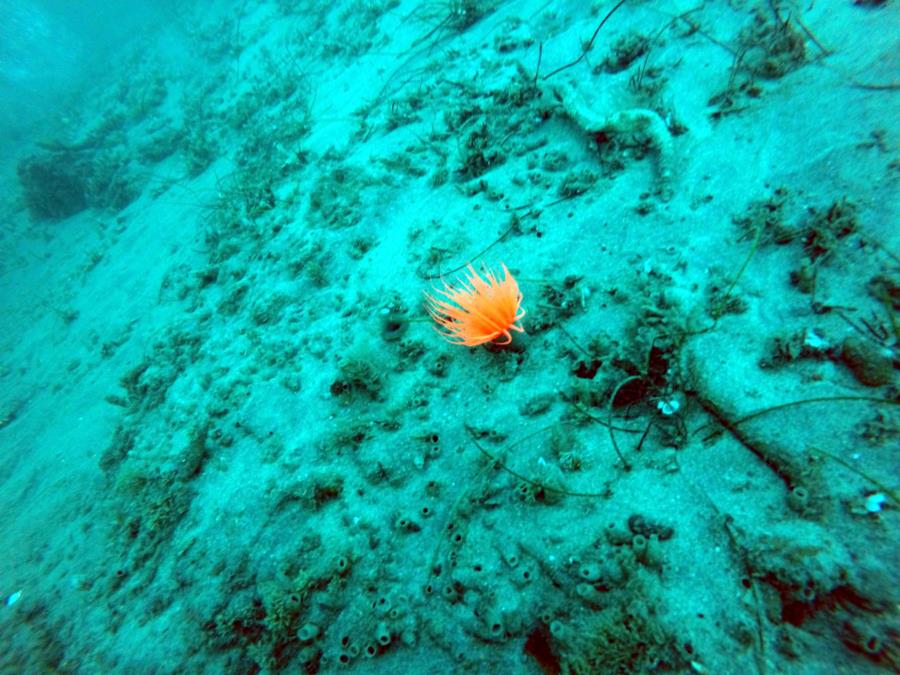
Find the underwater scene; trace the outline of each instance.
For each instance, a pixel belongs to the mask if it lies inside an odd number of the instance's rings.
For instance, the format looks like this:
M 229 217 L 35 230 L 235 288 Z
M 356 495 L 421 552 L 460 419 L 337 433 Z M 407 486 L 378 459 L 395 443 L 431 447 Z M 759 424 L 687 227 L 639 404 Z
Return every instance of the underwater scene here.
M 332 673 L 554 675 L 674 673 L 755 675 L 900 672 L 900 10 L 891 0 L 225 0 L 128 3 L 0 0 L 0 674 Z

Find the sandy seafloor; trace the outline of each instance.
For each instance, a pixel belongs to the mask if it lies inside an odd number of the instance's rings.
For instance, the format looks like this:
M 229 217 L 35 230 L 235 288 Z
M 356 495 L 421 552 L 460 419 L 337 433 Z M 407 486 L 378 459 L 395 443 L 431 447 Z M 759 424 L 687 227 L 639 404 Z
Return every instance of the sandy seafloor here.
M 0 281 L 0 662 L 4 673 L 242 673 L 265 672 L 468 673 L 873 673 L 900 669 L 898 602 L 898 185 L 898 6 L 838 2 L 625 2 L 590 40 L 613 2 L 349 1 L 330 6 L 284 1 L 215 3 L 174 14 L 164 28 L 134 35 L 104 72 L 3 152 Z M 509 269 L 521 285 L 524 329 L 508 348 L 453 346 L 434 331 L 421 295 L 471 262 Z

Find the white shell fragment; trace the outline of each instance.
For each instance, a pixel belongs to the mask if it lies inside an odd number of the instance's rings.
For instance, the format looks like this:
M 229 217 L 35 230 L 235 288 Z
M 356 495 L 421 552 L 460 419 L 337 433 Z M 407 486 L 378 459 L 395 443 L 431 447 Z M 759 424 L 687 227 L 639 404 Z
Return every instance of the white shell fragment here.
M 865 508 L 868 513 L 878 513 L 881 511 L 887 497 L 882 493 L 878 492 L 868 496 L 865 501 Z

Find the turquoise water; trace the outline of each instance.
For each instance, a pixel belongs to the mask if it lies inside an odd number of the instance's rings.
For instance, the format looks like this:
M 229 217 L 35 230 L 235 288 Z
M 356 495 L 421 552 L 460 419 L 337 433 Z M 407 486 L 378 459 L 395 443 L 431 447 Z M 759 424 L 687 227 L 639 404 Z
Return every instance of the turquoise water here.
M 900 622 L 897 615 L 898 257 L 897 7 L 889 3 L 355 1 L 330 5 L 283 1 L 137 5 L 0 4 L 0 133 L 4 139 L 0 276 L 0 624 L 2 673 L 370 673 L 876 673 L 900 668 Z

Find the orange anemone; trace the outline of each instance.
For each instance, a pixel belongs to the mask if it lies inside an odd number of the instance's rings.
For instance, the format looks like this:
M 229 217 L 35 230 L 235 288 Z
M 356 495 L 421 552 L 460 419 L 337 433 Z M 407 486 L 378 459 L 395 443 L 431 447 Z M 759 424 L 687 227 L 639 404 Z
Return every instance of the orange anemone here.
M 444 289 L 434 289 L 443 299 L 425 293 L 426 308 L 431 316 L 439 325 L 438 329 L 446 339 L 455 344 L 474 346 L 494 341 L 502 336 L 506 340 L 497 344 L 506 345 L 512 342 L 511 330 L 524 332 L 523 328 L 516 324 L 526 313 L 521 307 L 522 295 L 515 279 L 501 262 L 503 277 L 499 278 L 488 268 L 484 267 L 484 277 L 480 276 L 470 262 L 468 266 L 468 277 L 459 281 L 457 287 L 444 282 Z

